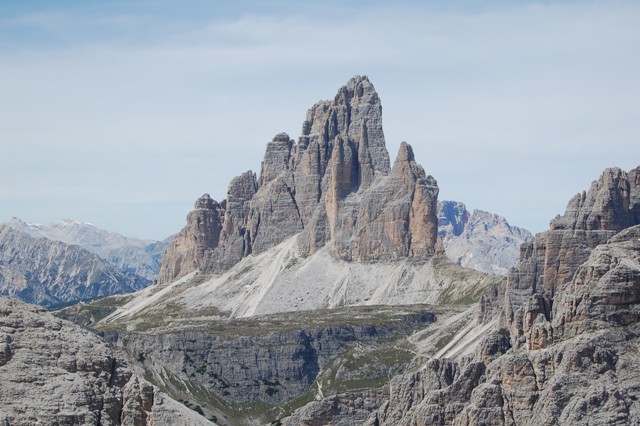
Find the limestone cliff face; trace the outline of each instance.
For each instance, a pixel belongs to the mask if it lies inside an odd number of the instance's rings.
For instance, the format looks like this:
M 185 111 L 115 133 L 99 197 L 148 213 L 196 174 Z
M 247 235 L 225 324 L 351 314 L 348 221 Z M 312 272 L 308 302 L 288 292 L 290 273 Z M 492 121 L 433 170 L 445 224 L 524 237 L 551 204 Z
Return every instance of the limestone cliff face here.
M 57 318 L 38 307 L 0 296 L 0 424 L 15 425 L 50 424 L 63 425 L 212 425 L 205 418 L 178 403 L 132 372 L 124 359 L 115 354 L 106 344 L 93 334 L 66 321 Z
M 526 342 L 529 347 L 542 347 L 548 343 L 552 301 L 555 295 L 566 283 L 570 282 L 579 266 L 587 260 L 592 250 L 597 246 L 604 243 L 621 230 L 638 223 L 638 167 L 628 173 L 616 168 L 605 170 L 601 177 L 591 185 L 590 190 L 577 195 L 571 199 L 563 216 L 559 216 L 551 221 L 550 230 L 536 235 L 531 242 L 522 246 L 519 265 L 509 277 L 506 296 L 505 326 L 513 329 L 514 336 L 520 344 Z
M 382 130 L 380 98 L 366 76 L 356 76 L 340 89 L 333 100 L 317 102 L 308 112 L 302 127 L 302 135 L 296 144 L 285 134 L 277 134 L 267 146 L 259 178 L 249 171 L 231 181 L 225 201 L 215 208 L 220 227 L 206 227 L 208 243 L 200 246 L 204 251 L 196 249 L 199 229 L 189 217 L 187 226 L 167 252 L 159 280 L 165 283 L 198 269 L 212 274 L 225 271 L 248 255 L 262 253 L 298 233 L 302 253 L 311 254 L 328 245 L 333 255 L 344 260 L 365 261 L 390 260 L 412 256 L 423 257 L 432 254 L 437 236 L 436 206 L 438 190 L 436 181 L 416 163 L 410 146 L 404 142 L 392 169 Z
M 419 425 L 426 424 L 479 425 L 552 425 L 561 424 L 622 425 L 635 424 L 640 414 L 640 373 L 637 368 L 640 357 L 636 348 L 639 342 L 640 294 L 640 226 L 635 226 L 619 233 L 607 243 L 597 247 L 577 271 L 571 282 L 560 288 L 553 305 L 553 321 L 549 325 L 552 339 L 543 350 L 530 349 L 525 346 L 511 347 L 508 329 L 503 329 L 487 338 L 472 357 L 461 362 L 434 359 L 414 375 L 397 377 L 389 385 L 390 395 L 368 419 L 367 425 Z
M 165 254 L 160 270 L 158 280 L 165 282 L 173 278 L 178 278 L 199 269 L 202 265 L 206 250 L 217 248 L 222 230 L 222 219 L 224 215 L 224 208 L 214 200 L 210 198 L 209 194 L 205 194 L 195 202 L 194 210 L 187 217 L 187 226 L 176 236 Z
M 616 326 L 628 326 L 637 324 L 640 319 L 640 226 L 635 226 L 618 233 L 605 244 L 599 246 L 594 249 L 586 262 L 579 267 L 570 283 L 566 283 L 559 295 L 555 298 L 552 313 L 551 327 L 553 340 L 556 341 L 568 339 L 595 329 L 603 329 L 612 324 Z

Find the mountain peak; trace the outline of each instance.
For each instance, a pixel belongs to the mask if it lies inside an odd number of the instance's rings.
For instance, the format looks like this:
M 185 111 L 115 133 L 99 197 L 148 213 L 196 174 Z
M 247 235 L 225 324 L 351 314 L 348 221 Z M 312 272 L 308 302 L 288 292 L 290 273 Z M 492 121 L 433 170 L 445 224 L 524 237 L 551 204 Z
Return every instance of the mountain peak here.
M 278 133 L 267 145 L 258 180 L 250 170 L 230 181 L 227 198 L 205 218 L 193 211 L 189 216 L 187 225 L 167 254 L 159 281 L 168 282 L 200 268 L 211 273 L 223 272 L 250 254 L 260 254 L 299 233 L 298 246 L 303 253 L 312 254 L 326 246 L 335 257 L 345 260 L 366 261 L 392 260 L 413 256 L 431 255 L 437 236 L 437 182 L 416 163 L 411 146 L 403 142 L 397 160 L 398 172 L 392 172 L 382 127 L 382 108 L 378 94 L 367 77 L 357 75 L 339 89 L 334 99 L 317 102 L 307 112 L 297 144 L 285 133 Z M 201 199 L 195 204 L 199 206 L 206 202 Z

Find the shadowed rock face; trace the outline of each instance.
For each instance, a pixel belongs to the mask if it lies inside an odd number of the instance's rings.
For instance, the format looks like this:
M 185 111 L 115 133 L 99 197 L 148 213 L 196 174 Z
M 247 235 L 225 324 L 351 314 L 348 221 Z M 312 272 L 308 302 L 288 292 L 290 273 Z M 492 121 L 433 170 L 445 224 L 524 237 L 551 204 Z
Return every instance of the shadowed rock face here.
M 299 233 L 299 246 L 304 253 L 311 254 L 328 245 L 335 257 L 346 260 L 365 261 L 391 260 L 409 257 L 423 257 L 432 254 L 437 236 L 436 206 L 438 190 L 436 181 L 416 163 L 410 146 L 404 142 L 392 169 L 385 145 L 379 96 L 366 76 L 356 76 L 340 89 L 333 100 L 317 102 L 308 112 L 298 143 L 294 143 L 286 134 L 277 134 L 267 146 L 259 179 L 250 171 L 232 180 L 225 201 L 210 208 L 213 225 L 203 227 L 198 223 L 198 207 L 187 219 L 187 225 L 167 252 L 158 281 L 165 283 L 200 269 L 211 274 L 225 271 L 249 254 L 258 254 Z

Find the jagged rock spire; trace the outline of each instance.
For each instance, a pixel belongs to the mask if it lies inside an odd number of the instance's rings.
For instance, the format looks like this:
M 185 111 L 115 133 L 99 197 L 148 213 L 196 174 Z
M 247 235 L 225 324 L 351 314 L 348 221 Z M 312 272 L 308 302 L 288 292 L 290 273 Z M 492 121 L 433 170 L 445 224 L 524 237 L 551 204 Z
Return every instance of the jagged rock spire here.
M 299 233 L 298 245 L 303 252 L 312 253 L 329 244 L 334 256 L 347 260 L 366 261 L 391 260 L 411 256 L 427 256 L 431 254 L 437 238 L 437 184 L 415 161 L 411 147 L 404 142 L 392 171 L 382 128 L 382 108 L 377 92 L 366 76 L 355 76 L 339 90 L 333 100 L 317 102 L 307 113 L 302 135 L 296 145 L 285 132 L 278 134 L 267 145 L 259 179 L 251 171 L 231 180 L 226 201 L 212 204 L 216 220 L 210 238 L 201 239 L 189 235 L 198 231 L 197 215 L 188 218 L 188 224 L 167 254 L 162 270 L 160 281 L 167 282 L 195 269 L 213 273 L 226 270 L 246 256 L 262 252 Z

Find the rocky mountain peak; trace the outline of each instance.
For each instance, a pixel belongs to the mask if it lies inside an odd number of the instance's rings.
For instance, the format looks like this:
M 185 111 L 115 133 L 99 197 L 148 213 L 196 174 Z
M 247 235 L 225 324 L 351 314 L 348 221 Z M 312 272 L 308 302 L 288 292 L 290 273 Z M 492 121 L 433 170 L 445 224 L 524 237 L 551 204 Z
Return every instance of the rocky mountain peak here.
M 217 204 L 215 200 L 212 199 L 208 193 L 203 194 L 200 198 L 198 198 L 194 204 L 194 210 L 205 210 L 214 208 L 214 205 Z
M 519 265 L 510 275 L 505 298 L 507 306 L 504 319 L 505 325 L 513 330 L 512 334 L 515 338 L 514 344 L 525 344 L 530 348 L 540 348 L 548 344 L 551 338 L 552 307 L 555 294 L 571 281 L 579 267 L 587 260 L 595 247 L 605 243 L 618 232 L 640 223 L 640 217 L 637 213 L 640 182 L 637 177 L 639 168 L 626 172 L 618 168 L 611 168 L 605 170 L 598 180 L 593 182 L 589 190 L 575 196 L 569 201 L 565 214 L 552 220 L 548 231 L 536 235 L 531 242 L 523 245 Z
M 272 181 L 278 176 L 289 169 L 289 165 L 291 157 L 291 152 L 294 142 L 287 133 L 278 133 L 267 146 L 264 159 L 262 163 L 260 177 L 259 186 L 262 187 Z
M 297 234 L 300 251 L 311 254 L 328 245 L 333 255 L 344 260 L 368 261 L 396 259 L 409 256 L 426 256 L 432 254 L 437 236 L 436 202 L 438 190 L 436 181 L 417 164 L 411 146 L 403 142 L 392 172 L 382 127 L 382 109 L 379 97 L 367 76 L 356 76 L 339 89 L 333 100 L 318 102 L 308 110 L 297 145 L 286 133 L 277 134 L 267 145 L 259 179 L 249 171 L 231 180 L 226 200 L 211 209 L 211 226 L 204 226 L 208 236 L 199 238 L 190 234 L 199 232 L 198 223 L 209 223 L 203 218 L 198 222 L 199 213 L 189 218 L 187 226 L 168 251 L 159 281 L 168 282 L 196 269 L 214 273 L 226 270 L 248 255 L 261 253 Z M 196 249 L 199 239 L 207 242 Z
M 618 231 L 633 225 L 636 221 L 636 212 L 632 207 L 633 203 L 637 203 L 637 168 L 629 174 L 618 168 L 610 168 L 605 170 L 599 179 L 593 182 L 588 192 L 583 192 L 574 196 L 568 204 L 564 215 L 556 217 L 551 223 L 551 229 L 596 230 L 611 231 Z M 631 200 L 632 180 L 636 199 Z M 632 173 L 634 179 L 629 179 Z
M 207 194 L 205 194 L 196 200 L 193 211 L 188 214 L 186 227 L 177 235 L 166 252 L 162 261 L 158 278 L 159 282 L 166 281 L 166 277 L 180 277 L 199 269 L 203 264 L 205 252 L 218 246 L 222 229 L 222 223 L 225 211 L 224 206 L 218 203 Z
M 355 76 L 344 86 L 340 88 L 333 101 L 321 101 L 315 104 L 307 113 L 307 117 L 302 127 L 303 131 L 300 141 L 300 147 L 306 147 L 315 143 L 322 149 L 318 152 L 321 157 L 332 152 L 334 139 L 339 135 L 343 142 L 349 143 L 358 154 L 355 156 L 365 168 L 364 175 L 377 171 L 386 174 L 390 169 L 390 160 L 386 148 L 382 124 L 382 106 L 377 92 L 366 76 Z M 371 183 L 365 178 L 363 180 L 365 184 Z M 326 157 L 322 163 L 327 164 Z
M 394 164 L 400 164 L 408 162 L 411 162 L 415 161 L 415 158 L 412 147 L 408 143 L 403 141 L 400 145 L 399 151 Z

